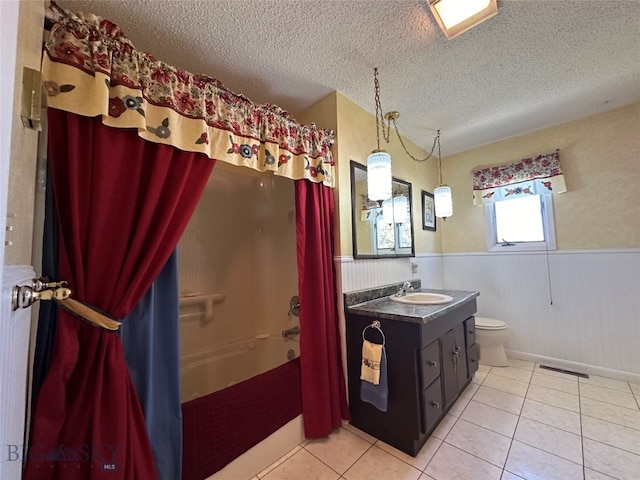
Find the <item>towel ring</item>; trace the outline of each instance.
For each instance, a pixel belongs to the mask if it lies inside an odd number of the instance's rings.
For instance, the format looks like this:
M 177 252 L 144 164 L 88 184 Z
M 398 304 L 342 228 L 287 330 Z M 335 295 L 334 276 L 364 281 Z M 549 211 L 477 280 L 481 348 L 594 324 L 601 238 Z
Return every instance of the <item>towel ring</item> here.
M 375 320 L 371 323 L 372 324 L 366 326 L 363 330 L 362 333 L 362 338 L 364 342 L 365 338 L 365 333 L 367 329 L 371 328 L 375 329 L 379 331 L 382 337 L 382 345 L 385 346 L 386 341 L 386 337 L 381 329 L 381 325 L 379 321 Z

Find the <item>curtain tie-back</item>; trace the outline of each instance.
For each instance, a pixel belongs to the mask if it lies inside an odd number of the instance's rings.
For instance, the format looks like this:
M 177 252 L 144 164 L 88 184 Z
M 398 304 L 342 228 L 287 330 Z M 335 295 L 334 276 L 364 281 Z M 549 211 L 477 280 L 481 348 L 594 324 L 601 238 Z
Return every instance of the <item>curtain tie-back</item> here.
M 90 306 L 72 298 L 69 298 L 64 300 L 56 300 L 56 302 L 60 307 L 97 327 L 112 331 L 117 331 L 121 325 L 121 322 L 109 317 L 105 314 Z

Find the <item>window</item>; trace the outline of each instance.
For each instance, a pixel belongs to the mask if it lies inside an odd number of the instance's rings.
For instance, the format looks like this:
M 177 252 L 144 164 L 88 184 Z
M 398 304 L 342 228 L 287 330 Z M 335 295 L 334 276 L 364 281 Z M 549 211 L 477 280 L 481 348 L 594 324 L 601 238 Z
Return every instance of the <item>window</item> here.
M 394 224 L 386 222 L 382 214 L 380 214 L 375 217 L 375 228 L 373 229 L 375 237 L 376 254 L 384 250 L 393 250 L 395 246 L 395 241 Z
M 513 199 L 499 201 L 485 205 L 485 214 L 487 233 L 487 247 L 490 252 L 550 250 L 556 250 L 552 200 L 551 195 L 530 195 Z
M 370 217 L 373 226 L 372 231 L 372 244 L 375 245 L 375 253 L 406 253 L 401 249 L 411 249 L 411 236 L 410 207 L 405 197 L 397 197 L 392 200 L 394 201 L 386 200 L 381 208 L 375 210 L 375 214 Z

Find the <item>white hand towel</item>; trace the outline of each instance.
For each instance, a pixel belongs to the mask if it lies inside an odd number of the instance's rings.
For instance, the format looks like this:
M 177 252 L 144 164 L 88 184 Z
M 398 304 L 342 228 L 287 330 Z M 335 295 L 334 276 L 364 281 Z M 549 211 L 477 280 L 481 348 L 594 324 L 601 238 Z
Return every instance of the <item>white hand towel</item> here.
M 378 385 L 380 381 L 380 365 L 382 356 L 383 344 L 377 344 L 364 340 L 362 350 L 362 357 L 361 374 L 360 379 L 371 383 L 375 385 Z

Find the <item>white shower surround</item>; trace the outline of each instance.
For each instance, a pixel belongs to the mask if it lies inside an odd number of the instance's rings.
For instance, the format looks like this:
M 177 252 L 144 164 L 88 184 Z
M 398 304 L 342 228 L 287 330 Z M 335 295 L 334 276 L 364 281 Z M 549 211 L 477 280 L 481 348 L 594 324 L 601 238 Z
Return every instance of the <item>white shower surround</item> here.
M 511 335 L 506 345 L 510 356 L 634 382 L 640 382 L 640 249 L 615 250 L 585 250 L 548 252 L 552 305 L 550 299 L 546 253 L 465 253 L 417 256 L 412 258 L 355 261 L 345 257 L 338 259 L 343 292 L 417 278 L 421 278 L 423 288 L 441 288 L 479 291 L 477 314 L 501 319 L 508 324 Z M 418 264 L 418 274 L 412 274 L 411 263 Z
M 299 356 L 299 344 L 295 338 L 283 339 L 280 332 L 299 325 L 299 318 L 288 314 L 291 296 L 297 295 L 297 270 L 294 185 L 291 180 L 220 163 L 215 167 L 198 206 L 179 244 L 179 282 L 181 295 L 195 295 L 190 301 L 182 302 L 180 334 L 182 375 L 197 377 L 196 369 L 205 374 L 204 382 L 211 380 L 220 385 L 196 386 L 199 380 L 194 380 L 192 391 L 183 394 L 183 401 L 187 401 L 196 393 L 203 394 L 251 376 L 244 368 L 253 363 L 254 375 L 287 362 L 287 351 L 292 348 Z M 304 440 L 302 418 L 298 416 L 209 478 L 217 480 L 234 480 L 250 477 L 275 461 Z M 216 298 L 207 310 L 204 303 L 198 304 L 197 298 Z M 255 338 L 270 332 L 269 338 Z M 222 368 L 226 374 L 218 376 Z

